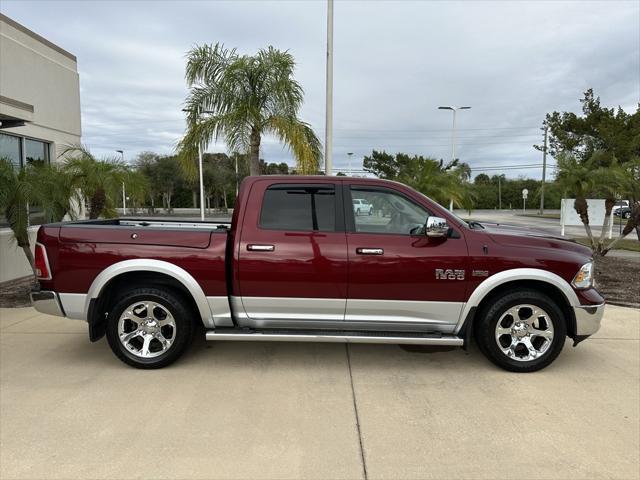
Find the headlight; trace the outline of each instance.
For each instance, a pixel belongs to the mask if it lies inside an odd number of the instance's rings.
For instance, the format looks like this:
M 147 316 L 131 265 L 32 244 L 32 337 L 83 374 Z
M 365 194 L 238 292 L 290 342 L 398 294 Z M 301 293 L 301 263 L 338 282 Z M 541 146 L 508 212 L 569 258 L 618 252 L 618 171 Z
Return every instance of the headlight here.
M 572 284 L 576 289 L 586 289 L 593 286 L 593 262 L 588 262 L 581 267 L 573 279 Z

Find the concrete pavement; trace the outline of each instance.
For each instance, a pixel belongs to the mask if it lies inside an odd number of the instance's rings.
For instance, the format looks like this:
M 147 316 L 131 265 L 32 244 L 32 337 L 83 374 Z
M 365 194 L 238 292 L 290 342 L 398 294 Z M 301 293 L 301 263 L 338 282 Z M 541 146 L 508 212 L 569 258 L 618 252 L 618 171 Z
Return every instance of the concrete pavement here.
M 640 470 L 640 310 L 608 306 L 601 332 L 574 349 L 568 341 L 560 357 L 547 370 L 522 376 L 496 369 L 474 347 L 469 354 L 459 350 L 410 352 L 396 346 L 324 344 L 206 342 L 199 338 L 186 357 L 168 369 L 142 372 L 121 364 L 111 353 L 105 341 L 89 344 L 84 323 L 42 315 L 31 309 L 0 309 L 0 478 L 364 478 L 416 478 L 638 478 Z

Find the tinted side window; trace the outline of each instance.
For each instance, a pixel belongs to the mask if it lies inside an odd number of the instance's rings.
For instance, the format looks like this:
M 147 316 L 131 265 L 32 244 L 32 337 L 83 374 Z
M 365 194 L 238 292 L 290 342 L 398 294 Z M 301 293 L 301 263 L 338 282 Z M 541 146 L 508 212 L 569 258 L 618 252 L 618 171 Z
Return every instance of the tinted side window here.
M 422 228 L 427 218 L 430 214 L 427 210 L 399 194 L 386 190 L 369 189 L 360 187 L 351 187 L 352 198 L 356 196 L 360 199 L 362 203 L 367 205 L 366 211 L 363 205 L 354 205 L 354 223 L 356 232 L 371 233 L 381 233 L 409 235 Z
M 331 185 L 274 185 L 265 190 L 260 218 L 260 227 L 267 229 L 304 231 L 335 231 L 336 211 L 335 188 Z

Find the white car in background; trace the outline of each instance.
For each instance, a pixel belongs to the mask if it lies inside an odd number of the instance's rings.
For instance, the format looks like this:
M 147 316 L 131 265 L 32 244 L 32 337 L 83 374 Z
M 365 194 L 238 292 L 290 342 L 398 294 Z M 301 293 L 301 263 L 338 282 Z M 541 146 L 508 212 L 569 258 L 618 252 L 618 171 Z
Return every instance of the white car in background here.
M 373 206 L 365 199 L 352 199 L 354 213 L 357 215 L 372 215 Z

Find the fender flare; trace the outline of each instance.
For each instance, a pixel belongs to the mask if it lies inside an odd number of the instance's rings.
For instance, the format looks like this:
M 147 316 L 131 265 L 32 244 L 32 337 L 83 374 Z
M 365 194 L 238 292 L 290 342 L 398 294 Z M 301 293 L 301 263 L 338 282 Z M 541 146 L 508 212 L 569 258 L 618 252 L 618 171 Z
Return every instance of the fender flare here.
M 545 270 L 532 268 L 517 268 L 502 271 L 489 277 L 479 284 L 471 294 L 464 306 L 455 329 L 456 334 L 460 331 L 468 315 L 472 308 L 477 308 L 484 298 L 500 285 L 514 281 L 523 280 L 531 280 L 543 282 L 555 287 L 563 294 L 570 306 L 574 307 L 581 305 L 575 292 L 569 283 L 561 277 L 554 273 Z
M 122 274 L 130 272 L 152 272 L 161 273 L 169 276 L 180 282 L 191 295 L 198 309 L 201 318 L 205 326 L 209 328 L 214 328 L 211 310 L 205 294 L 200 286 L 193 276 L 182 268 L 169 262 L 152 259 L 134 259 L 130 260 L 125 260 L 111 265 L 102 271 L 94 280 L 89 289 L 85 302 L 84 310 L 86 315 L 88 313 L 91 300 L 98 298 L 109 281 Z

